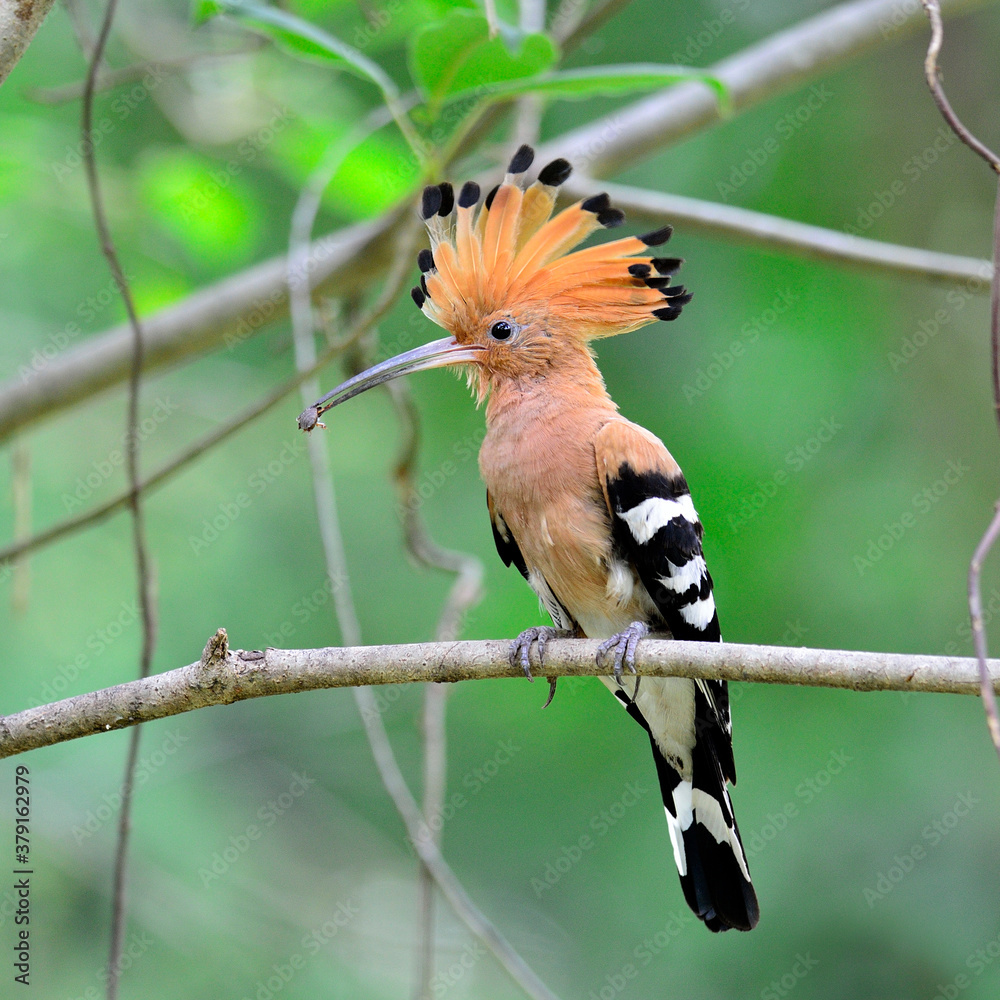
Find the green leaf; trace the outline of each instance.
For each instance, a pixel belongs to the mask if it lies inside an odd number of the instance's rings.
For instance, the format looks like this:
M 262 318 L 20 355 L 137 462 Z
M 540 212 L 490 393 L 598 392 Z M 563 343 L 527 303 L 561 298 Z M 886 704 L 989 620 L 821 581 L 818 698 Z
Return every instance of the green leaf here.
M 416 34 L 410 52 L 411 74 L 432 107 L 458 93 L 475 92 L 478 88 L 534 76 L 552 66 L 558 55 L 554 42 L 545 34 L 525 34 L 506 28 L 495 38 L 490 39 L 486 17 L 481 12 L 455 9 L 442 21 L 428 26 Z
M 195 26 L 199 26 L 221 13 L 223 9 L 220 4 L 214 0 L 196 0 L 192 8 L 192 20 Z
M 709 74 L 681 66 L 653 64 L 632 64 L 565 70 L 525 79 L 506 80 L 483 86 L 469 88 L 449 94 L 449 102 L 476 97 L 489 102 L 527 94 L 536 94 L 565 99 L 581 99 L 596 96 L 613 96 L 643 90 L 655 89 L 686 80 L 697 80 L 708 85 L 716 92 L 720 105 L 728 108 L 728 89 L 722 81 Z
M 381 90 L 395 92 L 395 88 L 382 69 L 356 49 L 311 23 L 277 8 L 257 4 L 249 0 L 199 0 L 195 16 L 200 22 L 219 13 L 230 14 L 274 40 L 281 47 L 295 55 L 333 63 L 375 83 Z

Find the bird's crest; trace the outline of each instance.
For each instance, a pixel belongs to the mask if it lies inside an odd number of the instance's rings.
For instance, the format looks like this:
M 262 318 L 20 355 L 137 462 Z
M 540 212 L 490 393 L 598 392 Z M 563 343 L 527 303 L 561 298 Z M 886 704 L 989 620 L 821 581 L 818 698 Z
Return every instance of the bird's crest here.
M 569 162 L 559 158 L 542 169 L 534 182 L 525 187 L 525 173 L 533 163 L 534 151 L 525 144 L 514 154 L 503 181 L 480 202 L 480 187 L 468 181 L 456 196 L 450 182 L 424 189 L 421 210 L 431 237 L 431 249 L 420 252 L 421 286 L 413 289 L 413 299 L 428 317 L 462 341 L 485 317 L 500 311 L 543 313 L 551 324 L 587 340 L 631 331 L 656 320 L 673 320 L 692 296 L 681 286 L 669 286 L 682 260 L 649 256 L 649 249 L 667 242 L 671 227 L 570 252 L 599 228 L 613 228 L 624 222 L 624 214 L 610 205 L 607 194 L 599 194 L 570 206 L 552 217 L 558 189 L 572 171 Z

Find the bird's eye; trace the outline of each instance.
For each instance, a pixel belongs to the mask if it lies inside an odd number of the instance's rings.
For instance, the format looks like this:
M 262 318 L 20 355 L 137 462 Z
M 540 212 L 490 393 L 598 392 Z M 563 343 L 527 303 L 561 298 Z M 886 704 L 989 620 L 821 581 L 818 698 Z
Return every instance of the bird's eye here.
M 502 320 L 494 323 L 491 327 L 489 332 L 491 337 L 498 341 L 504 341 L 510 338 L 514 332 L 512 325 L 507 321 Z

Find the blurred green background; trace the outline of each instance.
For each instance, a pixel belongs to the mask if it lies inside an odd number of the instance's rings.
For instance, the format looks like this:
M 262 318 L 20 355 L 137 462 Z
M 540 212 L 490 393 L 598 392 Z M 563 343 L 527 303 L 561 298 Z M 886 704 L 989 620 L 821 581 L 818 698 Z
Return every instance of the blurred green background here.
M 480 906 L 560 997 L 989 998 L 1000 991 L 1000 777 L 977 699 L 748 686 L 732 689 L 739 785 L 733 794 L 763 912 L 754 933 L 712 936 L 687 913 L 677 880 L 646 740 L 596 681 L 565 682 L 543 715 L 544 684 L 468 682 L 450 692 L 445 854 Z M 814 263 L 691 235 L 679 225 L 671 245 L 696 296 L 681 320 L 600 344 L 601 369 L 624 414 L 660 434 L 684 468 L 702 518 L 724 633 L 728 641 L 969 655 L 965 570 L 998 493 L 998 444 L 989 391 L 987 298 L 954 288 Z M 134 816 L 123 997 L 392 998 L 411 993 L 416 935 L 415 861 L 376 772 L 350 691 L 277 697 L 189 714 L 146 726 Z M 296 194 L 328 143 L 378 103 L 370 84 L 267 47 L 99 95 L 95 115 L 113 122 L 97 151 L 113 229 L 143 315 L 284 249 Z M 995 176 L 946 133 L 921 77 L 926 27 L 805 85 L 632 167 L 616 180 L 751 208 L 888 241 L 989 258 Z M 156 672 L 193 662 L 219 625 L 239 648 L 338 644 L 294 397 L 149 497 L 146 511 L 160 600 Z M 80 80 L 86 71 L 65 9 L 56 9 L 0 93 L 0 379 L 17 381 L 36 350 L 97 335 L 124 317 L 96 242 L 77 149 L 79 103 L 41 104 L 32 91 Z M 33 995 L 62 999 L 103 996 L 117 799 L 128 734 L 117 732 L 28 754 L 34 792 Z M 139 646 L 129 521 L 123 514 L 32 556 L 28 607 L 15 611 L 9 574 L 0 597 L 3 713 L 132 678 Z M 451 578 L 413 566 L 404 551 L 390 473 L 400 435 L 387 396 L 373 391 L 332 414 L 326 434 L 365 643 L 429 640 Z M 496 559 L 474 455 L 484 420 L 454 377 L 430 372 L 411 380 L 424 431 L 418 481 L 442 480 L 420 509 L 437 541 L 483 559 L 487 594 L 466 620 L 465 638 L 507 637 L 544 620 L 523 580 Z M 284 379 L 294 368 L 287 322 L 144 382 L 143 466 L 150 470 Z M 573 53 L 565 65 L 683 61 L 705 66 L 829 5 L 635 0 Z M 100 470 L 122 441 L 125 395 L 117 388 L 30 429 L 16 443 L 30 451 L 36 528 L 110 498 L 125 485 L 123 469 Z M 951 103 L 988 145 L 1000 144 L 1000 8 L 988 4 L 948 23 L 943 62 Z M 359 46 L 407 90 L 406 42 L 418 26 L 447 13 L 447 1 L 294 2 L 294 11 Z M 119 12 L 108 59 L 115 66 L 252 41 L 231 21 L 192 30 L 184 4 L 128 0 Z M 347 163 L 324 198 L 317 233 L 379 214 L 414 182 L 397 170 L 401 144 L 387 128 Z M 434 996 L 508 998 L 523 995 L 441 902 Z M 412 788 L 420 790 L 420 689 L 383 689 L 383 718 Z M 540 126 L 546 140 L 627 102 L 602 98 L 549 105 Z M 437 336 L 405 297 L 380 326 L 384 343 Z M 207 545 L 204 525 L 243 492 L 253 501 Z M 11 463 L 0 464 L 0 537 L 11 537 Z M 11 831 L 14 761 L 3 763 L 0 830 Z M 9 878 L 0 887 L 5 983 L 12 939 Z M 483 153 L 510 154 L 509 121 L 488 138 Z M 996 559 L 983 579 L 986 602 L 1000 609 Z M 894 189 L 893 206 L 872 220 L 866 207 Z M 877 562 L 867 551 L 907 515 Z M 773 149 L 752 172 L 741 166 L 768 142 Z M 324 390 L 342 378 L 336 364 L 323 373 Z M 620 823 L 601 819 L 628 796 Z

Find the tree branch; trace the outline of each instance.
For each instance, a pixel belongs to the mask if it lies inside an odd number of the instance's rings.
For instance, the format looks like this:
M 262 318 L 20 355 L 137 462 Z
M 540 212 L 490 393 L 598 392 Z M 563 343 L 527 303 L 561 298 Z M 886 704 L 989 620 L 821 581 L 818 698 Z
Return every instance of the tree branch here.
M 53 5 L 55 0 L 0 0 L 0 84 L 2 84 L 21 57 Z
M 987 664 L 987 646 L 982 609 L 980 582 L 982 564 L 1000 535 L 1000 500 L 995 507 L 994 516 L 971 558 L 968 576 L 968 603 L 980 678 L 981 694 L 991 739 L 996 752 L 1000 757 L 1000 715 Z M 922 0 L 931 23 L 932 34 L 925 60 L 925 75 L 934 100 L 949 126 L 962 141 L 1000 176 L 1000 157 L 971 133 L 954 112 L 941 84 L 937 60 L 943 41 L 943 29 L 939 2 L 935 0 Z M 991 320 L 990 337 L 995 416 L 1000 420 L 1000 188 L 998 188 L 994 212 L 993 243 L 993 283 L 991 291 Z
M 986 260 L 886 243 L 734 206 L 629 186 L 603 182 L 602 186 L 616 206 L 640 217 L 685 224 L 688 230 L 726 237 L 769 248 L 788 251 L 810 258 L 880 270 L 889 273 L 908 274 L 937 282 L 954 283 L 963 280 L 971 293 L 988 293 L 992 277 L 992 264 Z M 573 175 L 562 187 L 574 197 L 586 197 L 594 192 L 596 182 L 591 178 Z
M 895 42 L 921 28 L 921 7 L 896 0 L 860 0 L 836 6 L 771 36 L 707 68 L 727 87 L 731 113 L 738 113 L 789 90 L 891 39 Z M 598 122 L 574 130 L 546 144 L 539 152 L 539 160 L 562 155 L 580 169 L 595 176 L 609 176 L 634 165 L 637 161 L 723 120 L 715 91 L 703 82 L 684 82 L 636 102 Z M 950 17 L 982 4 L 982 0 L 952 0 L 941 5 Z
M 260 36 L 250 36 L 241 47 L 221 52 L 201 51 L 175 58 L 139 62 L 121 68 L 100 72 L 94 84 L 95 93 L 104 91 L 140 81 L 149 74 L 156 75 L 175 72 L 197 66 L 210 65 L 238 57 L 252 55 L 269 43 Z M 79 80 L 67 84 L 29 89 L 24 94 L 28 100 L 43 104 L 55 105 L 79 99 L 83 96 L 85 80 Z
M 129 283 L 125 275 L 108 223 L 97 169 L 96 152 L 92 142 L 95 84 L 117 7 L 117 0 L 107 0 L 98 36 L 91 52 L 87 54 L 89 65 L 84 85 L 81 128 L 84 167 L 98 241 L 125 307 L 132 335 L 126 421 L 126 470 L 130 489 L 129 504 L 132 516 L 134 554 L 137 574 L 138 603 L 142 625 L 142 640 L 139 669 L 140 679 L 149 675 L 156 642 L 156 607 L 152 583 L 152 569 L 145 529 L 145 516 L 140 489 L 140 438 L 138 434 L 139 408 L 143 361 L 143 334 Z M 141 729 L 134 728 L 129 741 L 121 793 L 121 806 L 118 818 L 112 893 L 112 907 L 108 965 L 109 973 L 106 986 L 108 1000 L 116 1000 L 119 988 L 126 913 L 126 886 L 135 771 L 137 766 Z
M 837 66 L 887 39 L 899 40 L 921 23 L 920 8 L 901 6 L 897 0 L 860 0 L 831 9 L 747 48 L 710 68 L 729 88 L 733 111 L 742 111 Z M 271 259 L 196 292 L 181 302 L 143 319 L 146 347 L 145 370 L 153 370 L 232 341 L 245 339 L 266 323 L 287 317 L 286 258 Z M 546 144 L 538 157 L 567 156 L 585 173 L 604 177 L 721 120 L 714 92 L 701 83 L 685 83 L 632 104 L 599 122 L 576 129 Z M 0 386 L 0 441 L 16 431 L 123 381 L 127 377 L 130 346 L 128 327 L 116 327 L 58 356 Z M 383 270 L 391 256 L 391 232 L 410 202 L 375 221 L 352 226 L 316 241 L 311 250 L 313 288 L 319 290 L 362 288 Z M 948 15 L 972 8 L 983 0 L 952 0 L 944 5 Z
M 288 317 L 287 257 L 281 256 L 254 266 L 196 292 L 179 303 L 143 319 L 144 345 L 144 373 L 160 369 L 196 354 L 246 340 L 271 323 Z M 125 324 L 97 336 L 34 367 L 26 364 L 26 370 L 0 387 L 0 440 L 48 415 L 59 412 L 128 378 L 131 354 L 131 329 Z M 369 287 L 391 260 L 393 242 L 391 235 L 403 212 L 410 209 L 410 202 L 377 220 L 352 226 L 313 242 L 309 256 L 312 287 L 321 290 L 335 283 L 340 288 Z
M 321 353 L 314 366 L 291 377 L 235 417 L 206 434 L 141 481 L 138 489 L 142 495 L 157 487 L 195 460 L 278 404 L 298 386 L 326 364 L 347 345 L 357 340 L 381 318 L 395 302 L 401 279 L 406 276 L 400 271 L 397 275 L 390 274 L 377 302 L 350 329 L 343 341 L 329 346 Z M 0 565 L 23 554 L 46 546 L 78 530 L 102 521 L 127 505 L 132 495 L 130 488 L 89 511 L 69 518 L 28 538 L 17 541 L 0 549 Z
M 259 697 L 335 687 L 524 677 L 520 667 L 512 667 L 508 658 L 509 640 L 497 640 L 292 650 L 268 649 L 264 651 L 229 650 L 225 629 L 218 630 L 198 663 L 0 718 L 0 758 L 100 732 L 118 729 L 196 709 Z M 636 659 L 637 674 L 840 688 L 858 691 L 890 691 L 979 694 L 980 688 L 977 660 L 969 658 L 645 639 L 639 646 Z M 595 663 L 598 640 L 552 640 L 546 647 L 545 667 L 535 665 L 538 676 L 598 676 L 607 671 Z M 988 661 L 994 689 L 1000 687 L 1000 659 Z

